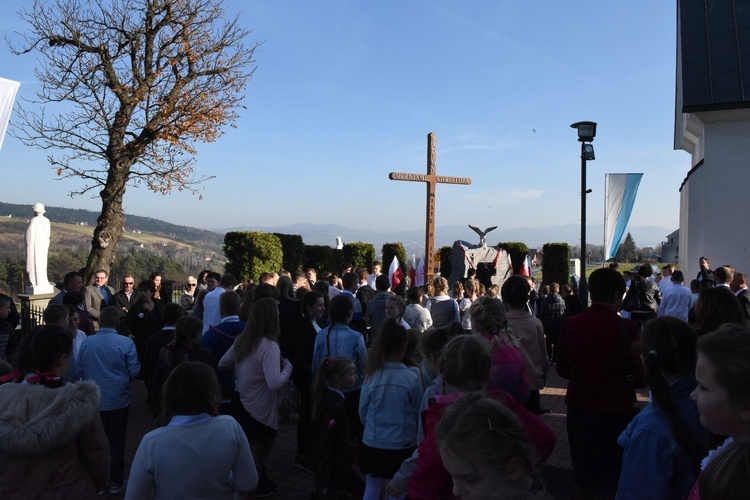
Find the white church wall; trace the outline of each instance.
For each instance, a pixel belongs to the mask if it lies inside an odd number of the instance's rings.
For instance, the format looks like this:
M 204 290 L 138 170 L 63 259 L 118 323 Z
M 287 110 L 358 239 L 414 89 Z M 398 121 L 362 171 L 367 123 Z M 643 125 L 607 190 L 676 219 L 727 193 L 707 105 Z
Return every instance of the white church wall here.
M 703 255 L 709 258 L 712 268 L 727 264 L 733 265 L 737 270 L 750 274 L 750 238 L 745 236 L 750 228 L 750 212 L 747 201 L 750 190 L 750 121 L 732 121 L 712 122 L 704 118 L 703 142 L 704 149 L 703 164 L 693 172 L 682 187 L 680 206 L 680 267 L 686 273 L 686 277 L 691 279 L 698 273 L 698 258 Z

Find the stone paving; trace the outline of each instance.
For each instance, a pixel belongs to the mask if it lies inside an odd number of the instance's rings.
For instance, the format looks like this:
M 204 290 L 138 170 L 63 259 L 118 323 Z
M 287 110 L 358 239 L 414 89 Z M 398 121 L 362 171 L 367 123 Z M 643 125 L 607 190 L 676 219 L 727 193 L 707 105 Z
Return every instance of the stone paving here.
M 567 381 L 558 376 L 555 369 L 551 367 L 547 382 L 547 387 L 541 391 L 541 407 L 551 409 L 550 413 L 543 415 L 543 419 L 554 431 L 557 437 L 556 447 L 552 454 L 539 470 L 553 499 L 569 499 L 572 480 L 572 475 L 565 421 L 566 415 L 565 396 Z M 314 486 L 313 475 L 293 466 L 296 449 L 296 424 L 292 422 L 285 422 L 280 425 L 277 440 L 274 449 L 267 462 L 267 470 L 270 478 L 280 484 L 280 489 L 269 498 L 276 500 L 307 500 Z M 145 389 L 141 381 L 133 381 L 133 396 L 128 425 L 126 449 L 126 477 L 136 450 L 143 435 L 157 427 L 145 405 Z M 644 405 L 647 401 L 647 393 L 639 390 L 639 399 Z M 122 498 L 122 495 L 108 495 L 109 498 Z

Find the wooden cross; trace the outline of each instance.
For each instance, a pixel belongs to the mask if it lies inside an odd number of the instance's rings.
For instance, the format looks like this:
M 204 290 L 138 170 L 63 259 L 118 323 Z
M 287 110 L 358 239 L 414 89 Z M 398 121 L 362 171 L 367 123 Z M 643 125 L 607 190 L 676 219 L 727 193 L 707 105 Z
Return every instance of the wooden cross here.
M 436 135 L 430 132 L 427 137 L 428 141 L 427 154 L 427 174 L 419 174 L 392 172 L 389 175 L 389 179 L 403 181 L 425 182 L 427 186 L 426 215 L 425 258 L 424 257 L 425 266 L 424 270 L 425 278 L 425 284 L 431 283 L 434 276 L 434 239 L 435 217 L 435 189 L 437 183 L 456 184 L 471 185 L 471 179 L 463 177 L 437 176 L 436 172 Z

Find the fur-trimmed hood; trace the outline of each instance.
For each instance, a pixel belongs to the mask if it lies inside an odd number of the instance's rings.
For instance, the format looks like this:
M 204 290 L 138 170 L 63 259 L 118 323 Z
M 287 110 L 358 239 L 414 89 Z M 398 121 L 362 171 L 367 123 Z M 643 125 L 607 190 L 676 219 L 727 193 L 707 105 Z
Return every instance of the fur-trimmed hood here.
M 5 452 L 17 454 L 39 454 L 58 447 L 74 439 L 84 426 L 88 425 L 99 410 L 100 393 L 97 385 L 91 382 L 81 382 L 74 384 L 67 384 L 58 388 L 49 388 L 41 385 L 7 384 L 0 386 L 0 453 Z

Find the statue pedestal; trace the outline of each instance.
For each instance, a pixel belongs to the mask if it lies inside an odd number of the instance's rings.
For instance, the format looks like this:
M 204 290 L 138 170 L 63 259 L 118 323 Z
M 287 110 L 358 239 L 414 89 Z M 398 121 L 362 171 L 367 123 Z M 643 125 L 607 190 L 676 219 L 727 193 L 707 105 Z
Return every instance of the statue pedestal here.
M 50 293 L 38 294 L 19 294 L 19 299 L 21 303 L 21 308 L 22 328 L 24 332 L 28 332 L 33 328 L 44 323 L 42 317 L 42 313 L 56 293 L 54 287 Z
M 51 294 L 55 295 L 55 288 L 51 284 L 47 283 L 46 285 L 36 285 L 38 286 L 31 285 L 26 287 L 25 293 L 31 296 L 39 296 Z

